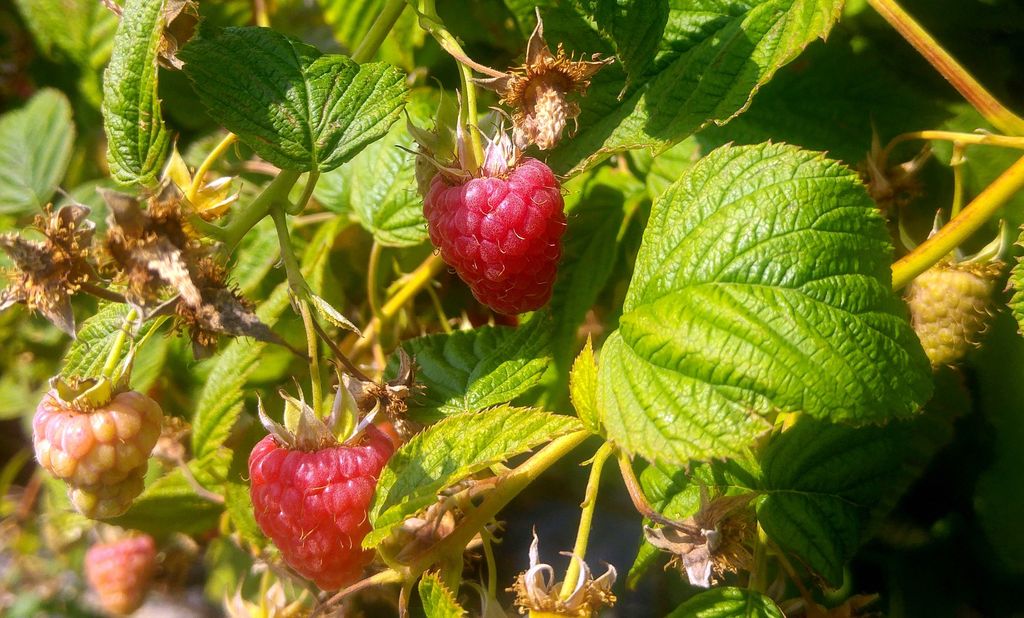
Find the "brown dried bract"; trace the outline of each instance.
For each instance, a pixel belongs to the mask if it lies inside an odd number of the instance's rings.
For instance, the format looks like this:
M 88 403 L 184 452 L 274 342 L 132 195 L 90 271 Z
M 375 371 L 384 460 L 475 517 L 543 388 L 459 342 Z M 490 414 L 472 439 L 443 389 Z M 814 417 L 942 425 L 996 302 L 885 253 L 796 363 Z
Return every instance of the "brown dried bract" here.
M 675 526 L 668 525 L 658 528 L 644 527 L 645 538 L 654 546 L 673 555 L 669 565 L 678 566 L 687 576 L 692 585 L 707 587 L 719 581 L 725 572 L 736 572 L 749 569 L 752 557 L 748 544 L 754 529 L 754 517 L 749 505 L 754 494 L 709 498 L 706 490 L 702 488 L 701 505 L 696 513 Z
M 903 207 L 922 194 L 922 188 L 918 175 L 921 169 L 931 156 L 931 149 L 927 145 L 909 161 L 894 165 L 888 163 L 886 152 L 882 147 L 877 133 L 873 133 L 871 150 L 867 158 L 860 166 L 860 172 L 869 194 L 884 214 Z
M 70 298 L 82 285 L 96 275 L 88 259 L 95 225 L 87 219 L 90 209 L 81 205 L 67 205 L 54 212 L 50 206 L 42 215 L 37 216 L 34 225 L 44 235 L 44 240 L 28 240 L 16 234 L 0 234 L 0 245 L 12 259 L 16 267 L 6 273 L 10 283 L 0 294 L 0 311 L 17 302 L 25 303 L 30 310 L 38 312 L 68 334 L 75 335 L 75 324 Z
M 481 85 L 497 92 L 501 97 L 501 102 L 513 108 L 513 137 L 517 148 L 524 149 L 533 143 L 544 151 L 556 146 L 568 121 L 575 121 L 581 111 L 578 104 L 568 99 L 569 94 L 585 94 L 593 75 L 604 66 L 614 61 L 613 57 L 602 59 L 599 54 L 593 54 L 590 60 L 574 60 L 565 53 L 560 43 L 553 55 L 543 36 L 543 23 L 538 9 L 537 25 L 528 42 L 525 63 L 497 76 L 476 80 Z
M 345 387 L 352 396 L 361 415 L 372 416 L 381 411 L 403 439 L 408 439 L 418 430 L 407 417 L 408 406 L 406 400 L 417 387 L 415 380 L 415 365 L 413 359 L 403 349 L 399 348 L 400 364 L 397 376 L 388 382 L 365 381 L 345 373 L 342 377 Z

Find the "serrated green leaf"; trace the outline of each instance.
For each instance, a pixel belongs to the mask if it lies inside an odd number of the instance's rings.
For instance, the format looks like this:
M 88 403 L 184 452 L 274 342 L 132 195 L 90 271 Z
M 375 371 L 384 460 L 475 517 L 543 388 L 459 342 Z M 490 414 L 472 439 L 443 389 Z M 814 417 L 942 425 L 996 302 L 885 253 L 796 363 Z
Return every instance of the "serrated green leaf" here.
M 589 93 L 581 101 L 580 131 L 554 151 L 547 162 L 558 171 L 578 171 L 615 152 L 644 146 L 657 153 L 711 122 L 724 123 L 745 109 L 756 91 L 769 81 L 778 69 L 794 59 L 808 43 L 828 33 L 842 8 L 843 0 L 763 0 L 752 2 L 729 0 L 663 3 L 641 2 L 625 6 L 612 0 L 598 0 L 586 3 L 566 3 L 549 0 L 539 3 L 549 42 L 565 41 L 569 49 L 584 55 L 594 52 L 614 53 L 620 61 L 601 70 L 594 78 Z M 527 32 L 532 26 L 533 1 L 506 0 Z
M 549 363 L 550 321 L 540 314 L 518 328 L 490 326 L 447 334 L 436 334 L 404 341 L 403 348 L 415 359 L 417 366 L 417 381 L 424 387 L 411 403 L 410 410 L 422 420 L 429 420 L 464 412 L 471 412 L 510 401 L 539 383 Z M 392 367 L 398 367 L 393 358 Z
M 65 356 L 61 376 L 67 378 L 93 378 L 98 377 L 118 337 L 123 329 L 133 327 L 125 322 L 131 309 L 128 305 L 121 303 L 107 303 L 100 306 L 96 313 L 82 323 L 74 340 Z M 145 323 L 135 335 L 135 341 L 140 340 L 166 319 L 158 318 Z M 118 363 L 129 353 L 129 345 L 123 345 Z
M 269 29 L 253 27 L 232 28 L 215 31 L 207 31 L 184 47 L 177 56 L 186 62 L 185 71 L 210 115 L 268 161 L 284 169 L 330 171 L 348 160 L 370 143 L 382 137 L 399 116 L 407 91 L 404 72 L 384 63 L 358 64 L 341 55 L 322 55 L 317 49 Z
M 799 411 L 814 417 L 858 424 L 910 417 L 931 394 L 931 372 L 917 338 L 907 320 L 905 307 L 890 289 L 892 247 L 884 223 L 854 172 L 822 156 L 788 146 L 767 144 L 750 147 L 720 148 L 703 159 L 654 204 L 618 329 L 606 342 L 601 355 L 599 405 L 608 436 L 627 452 L 676 464 L 719 457 L 739 456 L 768 425 L 765 416 L 777 411 Z
M 423 213 L 423 200 L 416 191 L 415 156 L 407 150 L 417 147 L 404 123 L 395 123 L 383 138 L 365 148 L 346 165 L 322 176 L 315 194 L 318 200 L 328 209 L 339 213 L 352 212 L 361 225 L 383 246 L 404 247 L 420 244 L 428 238 L 427 225 Z M 416 121 L 422 123 L 424 118 L 429 118 L 427 107 L 428 94 L 411 99 L 407 109 Z
M 75 134 L 70 104 L 61 92 L 51 89 L 43 89 L 33 96 L 25 106 L 0 116 L 0 214 L 19 214 L 46 206 L 66 172 L 71 155 Z
M 163 15 L 164 0 L 127 0 L 115 38 L 110 62 L 104 74 L 102 110 L 107 141 L 107 157 L 113 178 L 122 183 L 148 185 L 153 183 L 163 164 L 170 138 L 162 120 L 160 102 L 157 93 L 157 58 L 164 26 Z
M 195 534 L 205 532 L 215 527 L 224 506 L 197 493 L 195 484 L 179 469 L 175 469 L 147 486 L 125 514 L 106 521 L 110 524 L 143 531 L 151 534 L 164 536 L 176 533 Z M 230 454 L 226 451 L 214 452 L 203 458 L 190 461 L 188 467 L 197 484 L 207 490 L 220 491 L 230 462 Z
M 418 589 L 426 618 L 461 618 L 467 615 L 465 610 L 459 605 L 453 593 L 440 579 L 436 573 L 430 572 L 423 575 L 418 584 Z
M 719 587 L 702 592 L 690 598 L 670 614 L 667 618 L 784 618 L 784 614 L 770 598 L 755 591 L 733 587 Z
M 364 547 L 373 547 L 385 539 L 391 531 L 407 517 L 432 503 L 439 491 L 493 464 L 501 462 L 560 436 L 583 428 L 577 419 L 532 409 L 503 406 L 482 411 L 457 414 L 429 427 L 400 448 L 392 457 L 380 475 L 370 516 L 374 529 L 363 542 Z
M 216 451 L 228 436 L 243 408 L 246 382 L 257 366 L 264 350 L 268 344 L 259 341 L 239 338 L 232 341 L 212 360 L 214 364 L 200 393 L 193 420 L 192 448 L 197 458 Z M 308 282 L 314 290 L 318 290 L 322 272 L 326 266 L 328 255 L 334 239 L 344 223 L 343 219 L 336 218 L 322 225 L 306 249 L 302 262 L 302 271 Z M 262 323 L 272 327 L 289 306 L 289 285 L 283 281 L 255 311 Z
M 574 362 L 569 376 L 571 401 L 580 419 L 588 430 L 596 434 L 601 432 L 600 421 L 597 405 L 598 371 L 591 340 L 589 337 L 585 346 Z
M 315 294 L 310 294 L 310 302 L 321 316 L 336 327 L 345 330 L 356 333 L 357 335 L 362 336 L 360 329 L 336 309 L 327 301 L 321 297 Z

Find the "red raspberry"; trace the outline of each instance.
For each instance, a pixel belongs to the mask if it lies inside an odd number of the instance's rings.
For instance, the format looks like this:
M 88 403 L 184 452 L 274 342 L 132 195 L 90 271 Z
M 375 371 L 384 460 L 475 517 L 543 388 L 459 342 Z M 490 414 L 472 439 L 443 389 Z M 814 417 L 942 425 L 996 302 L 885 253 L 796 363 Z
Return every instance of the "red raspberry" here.
M 561 239 L 566 227 L 563 202 L 558 183 L 549 167 L 536 159 L 522 158 L 507 174 L 473 178 L 461 184 L 452 184 L 445 174 L 435 175 L 424 201 L 424 212 L 433 244 L 440 250 L 442 257 L 470 287 L 475 297 L 482 303 L 503 314 L 515 314 L 540 308 L 550 299 L 561 252 Z
M 62 400 L 54 389 L 42 398 L 33 420 L 33 439 L 36 456 L 41 466 L 58 478 L 65 480 L 71 489 L 70 496 L 77 509 L 89 517 L 100 518 L 112 517 L 123 513 L 143 488 L 143 480 L 148 458 L 159 437 L 163 414 L 157 402 L 138 392 L 130 391 L 118 393 L 106 404 L 91 410 L 84 410 Z
M 141 535 L 109 543 L 96 544 L 89 548 L 85 557 L 85 572 L 88 582 L 98 595 L 103 608 L 114 614 L 130 614 L 141 606 L 145 598 L 156 563 L 156 549 L 154 541 L 149 535 Z
M 249 459 L 251 494 L 256 520 L 263 531 L 281 551 L 287 564 L 325 590 L 336 590 L 358 579 L 363 569 L 372 560 L 373 552 L 361 549 L 361 542 L 371 528 L 367 515 L 380 472 L 394 451 L 390 438 L 371 425 L 367 427 L 359 445 L 341 444 L 313 451 L 305 451 L 281 446 L 275 437 L 267 436 L 254 447 Z

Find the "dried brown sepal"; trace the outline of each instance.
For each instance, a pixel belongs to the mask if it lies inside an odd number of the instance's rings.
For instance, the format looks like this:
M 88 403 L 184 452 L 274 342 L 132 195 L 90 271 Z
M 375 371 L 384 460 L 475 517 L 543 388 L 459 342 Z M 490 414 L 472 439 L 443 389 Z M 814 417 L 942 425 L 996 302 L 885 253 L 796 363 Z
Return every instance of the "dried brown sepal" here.
M 88 260 L 95 226 L 87 217 L 90 211 L 86 206 L 74 204 L 65 206 L 55 211 L 49 206 L 35 219 L 34 226 L 44 236 L 43 240 L 28 240 L 16 234 L 0 234 L 0 245 L 16 265 L 5 274 L 10 284 L 0 294 L 0 311 L 18 302 L 24 303 L 31 311 L 36 311 L 68 334 L 75 335 L 75 322 L 70 301 L 71 296 L 85 283 L 96 276 L 93 266 Z
M 200 17 L 198 3 L 193 0 L 166 0 L 163 11 L 164 28 L 158 50 L 158 60 L 165 68 L 181 70 L 184 64 L 176 55 L 179 49 L 193 37 Z
M 921 169 L 930 158 L 932 153 L 928 144 L 910 160 L 894 165 L 889 165 L 885 151 L 882 147 L 877 133 L 873 133 L 871 150 L 866 160 L 859 166 L 862 180 L 867 187 L 869 194 L 883 213 L 887 214 L 905 206 L 921 195 L 923 191 L 918 175 Z
M 754 530 L 754 516 L 749 504 L 754 494 L 710 497 L 703 487 L 701 493 L 701 506 L 695 514 L 673 526 L 667 525 L 656 528 L 644 527 L 646 540 L 659 549 L 673 554 L 668 566 L 676 566 L 685 573 L 692 585 L 706 587 L 718 582 L 726 572 L 737 572 L 750 569 L 752 554 L 749 546 Z
M 593 54 L 590 60 L 575 60 L 566 54 L 560 43 L 553 54 L 543 36 L 543 24 L 538 8 L 537 25 L 529 40 L 524 64 L 510 69 L 503 76 L 478 79 L 477 83 L 498 93 L 502 103 L 513 108 L 513 138 L 517 148 L 524 149 L 534 143 L 542 150 L 548 150 L 557 145 L 569 120 L 575 121 L 580 112 L 578 104 L 568 98 L 571 94 L 585 95 L 594 74 L 604 66 L 614 61 L 614 58 L 601 58 L 599 54 Z
M 611 565 L 607 565 L 607 570 L 603 575 L 595 579 L 586 563 L 576 555 L 565 553 L 572 560 L 580 562 L 579 575 L 572 592 L 564 599 L 561 595 L 562 582 L 555 580 L 554 570 L 552 566 L 539 562 L 538 539 L 535 531 L 534 536 L 529 552 L 529 569 L 518 576 L 514 585 L 507 590 L 514 592 L 516 596 L 515 604 L 522 614 L 531 614 L 540 613 L 548 615 L 584 618 L 596 616 L 601 608 L 613 606 L 617 598 L 610 591 L 617 578 L 616 569 Z
M 386 382 L 365 381 L 346 373 L 342 374 L 343 384 L 355 402 L 360 416 L 371 416 L 377 413 L 383 413 L 386 419 L 390 421 L 400 436 L 407 441 L 419 428 L 407 418 L 408 406 L 406 401 L 417 387 L 415 380 L 415 364 L 411 356 L 400 348 L 400 365 L 396 378 Z

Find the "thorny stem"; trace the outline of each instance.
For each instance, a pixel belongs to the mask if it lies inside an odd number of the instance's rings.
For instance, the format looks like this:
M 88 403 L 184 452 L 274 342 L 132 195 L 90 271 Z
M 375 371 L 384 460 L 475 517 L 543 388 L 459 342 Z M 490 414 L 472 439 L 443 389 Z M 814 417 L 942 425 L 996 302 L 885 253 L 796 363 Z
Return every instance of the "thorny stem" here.
M 223 230 L 223 237 L 224 249 L 228 252 L 232 251 L 250 229 L 254 226 L 268 214 L 274 204 L 286 201 L 289 192 L 300 176 L 299 172 L 283 169 L 248 207 L 237 211 L 231 221 Z
M 1003 173 L 971 202 L 955 217 L 934 235 L 898 261 L 892 265 L 892 288 L 899 291 L 917 276 L 938 262 L 963 242 L 987 221 L 1010 199 L 1024 187 L 1024 156 Z
M 579 576 L 581 562 L 585 559 L 592 522 L 596 507 L 601 475 L 605 463 L 615 450 L 614 445 L 610 442 L 604 442 L 593 457 L 584 500 L 581 506 L 582 510 L 577 535 L 572 553 L 575 558 L 570 560 L 559 596 L 564 600 L 572 594 Z
M 229 132 L 210 152 L 197 169 L 192 179 L 192 181 L 186 193 L 186 197 L 189 202 L 194 202 L 197 195 L 203 184 L 203 179 L 215 163 L 238 139 L 237 135 Z
M 894 0 L 868 0 L 869 4 L 887 21 L 984 117 L 994 126 L 1003 132 L 1015 135 L 1024 135 L 1024 120 L 1005 107 L 990 93 Z
M 135 309 L 131 308 L 126 315 L 123 323 L 117 334 L 101 371 L 101 375 L 108 378 L 112 377 L 113 372 L 121 360 L 121 353 L 128 336 L 128 332 L 132 324 L 137 318 L 137 313 Z
M 363 39 L 351 55 L 352 60 L 361 64 L 371 60 L 399 18 L 407 4 L 406 0 L 388 0 Z

